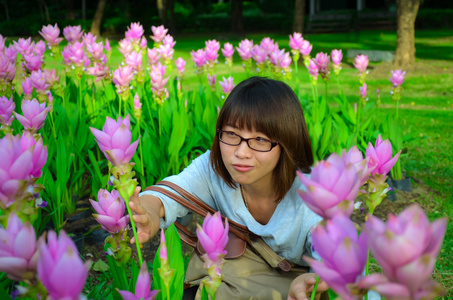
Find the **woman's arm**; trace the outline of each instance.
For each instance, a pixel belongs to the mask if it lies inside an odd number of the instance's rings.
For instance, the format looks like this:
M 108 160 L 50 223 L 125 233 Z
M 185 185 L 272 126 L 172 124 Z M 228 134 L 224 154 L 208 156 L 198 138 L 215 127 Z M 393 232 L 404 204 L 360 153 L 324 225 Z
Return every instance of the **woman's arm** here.
M 140 243 L 146 242 L 152 238 L 158 231 L 160 227 L 160 218 L 165 217 L 165 210 L 163 205 L 161 201 L 158 197 L 150 195 L 143 195 L 139 197 L 141 187 L 136 187 L 134 194 L 131 198 L 129 202 L 129 206 L 133 214 L 133 220 L 137 229 L 137 237 Z M 132 236 L 131 243 L 135 243 L 135 238 Z

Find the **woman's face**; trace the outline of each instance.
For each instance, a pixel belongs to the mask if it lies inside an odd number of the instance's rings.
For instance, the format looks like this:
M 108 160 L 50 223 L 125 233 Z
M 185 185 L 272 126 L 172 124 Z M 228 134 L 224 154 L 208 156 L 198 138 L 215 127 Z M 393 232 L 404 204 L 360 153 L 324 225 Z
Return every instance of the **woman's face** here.
M 261 186 L 267 188 L 272 185 L 272 180 L 273 172 L 280 158 L 281 149 L 279 145 L 278 145 L 268 152 L 261 152 L 250 149 L 246 141 L 242 141 L 238 146 L 231 146 L 219 141 L 221 154 L 224 165 L 235 182 L 242 185 L 253 185 L 257 187 Z M 250 138 L 257 138 L 259 137 L 270 140 L 268 136 L 259 132 L 240 129 L 230 126 L 225 126 L 221 129 L 227 131 L 231 131 L 245 139 Z

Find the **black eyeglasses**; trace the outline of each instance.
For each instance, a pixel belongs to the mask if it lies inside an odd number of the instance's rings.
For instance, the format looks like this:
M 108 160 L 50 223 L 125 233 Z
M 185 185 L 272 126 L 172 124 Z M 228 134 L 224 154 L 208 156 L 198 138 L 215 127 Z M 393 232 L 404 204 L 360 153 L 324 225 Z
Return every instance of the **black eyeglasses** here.
M 274 147 L 278 145 L 278 142 L 262 138 L 249 138 L 247 139 L 240 136 L 233 132 L 229 131 L 217 130 L 218 136 L 220 141 L 225 144 L 233 146 L 238 146 L 243 142 L 241 141 L 246 141 L 249 148 L 256 151 L 263 152 L 267 152 L 271 151 Z

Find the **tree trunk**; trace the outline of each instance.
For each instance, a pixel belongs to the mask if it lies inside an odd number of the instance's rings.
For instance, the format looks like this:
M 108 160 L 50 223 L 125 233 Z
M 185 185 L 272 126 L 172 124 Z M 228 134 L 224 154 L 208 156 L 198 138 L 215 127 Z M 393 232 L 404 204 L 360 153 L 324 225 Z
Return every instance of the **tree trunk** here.
M 168 15 L 170 16 L 169 23 L 169 31 L 171 35 L 175 35 L 176 33 L 176 27 L 174 9 L 174 0 L 167 0 L 167 7 L 170 14 Z
M 242 34 L 244 30 L 243 24 L 242 9 L 242 0 L 233 0 L 231 1 L 232 5 L 232 32 L 238 34 Z
M 4 3 L 5 13 L 6 21 L 9 21 L 10 20 L 9 11 L 7 3 L 7 0 L 4 0 L 3 3 Z
M 294 14 L 293 25 L 293 32 L 296 32 L 303 33 L 304 25 L 304 18 L 305 12 L 306 0 L 295 0 Z
M 107 1 L 108 0 L 99 0 L 98 3 L 97 9 L 93 18 L 93 19 L 90 31 L 94 36 L 100 36 L 100 29 L 104 11 Z
M 165 0 L 157 0 L 157 8 L 159 17 L 161 20 L 163 25 L 167 25 L 167 1 Z
M 43 0 L 38 0 L 38 2 L 40 6 L 40 10 L 42 15 L 42 19 L 46 21 L 46 22 L 50 22 L 50 17 L 48 7 L 45 1 Z
M 66 0 L 66 18 L 69 20 L 74 20 L 75 18 L 74 9 L 74 5 L 73 0 Z
M 395 67 L 406 70 L 414 67 L 415 61 L 415 22 L 421 0 L 396 0 L 397 8 L 397 41 L 396 54 L 394 64 Z

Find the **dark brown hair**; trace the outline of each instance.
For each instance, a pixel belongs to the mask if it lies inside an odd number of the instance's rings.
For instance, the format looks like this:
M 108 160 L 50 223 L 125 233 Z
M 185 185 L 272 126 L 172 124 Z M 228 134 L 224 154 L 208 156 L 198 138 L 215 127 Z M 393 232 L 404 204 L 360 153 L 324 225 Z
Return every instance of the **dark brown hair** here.
M 238 84 L 232 91 L 226 100 L 221 110 L 217 121 L 216 128 L 221 130 L 224 126 L 233 126 L 241 129 L 252 130 L 264 133 L 271 140 L 278 141 L 281 148 L 281 155 L 273 174 L 273 183 L 276 188 L 277 201 L 281 200 L 292 186 L 296 175 L 296 169 L 306 173 L 310 173 L 310 167 L 313 163 L 313 156 L 311 146 L 311 142 L 301 106 L 297 96 L 289 86 L 283 82 L 261 77 L 251 77 Z M 215 135 L 210 156 L 210 162 L 216 174 L 223 178 L 228 186 L 232 188 L 237 187 L 226 168 L 223 162 L 221 155 L 218 134 Z

